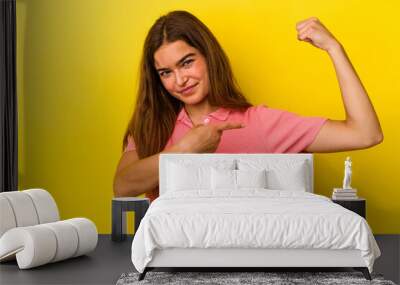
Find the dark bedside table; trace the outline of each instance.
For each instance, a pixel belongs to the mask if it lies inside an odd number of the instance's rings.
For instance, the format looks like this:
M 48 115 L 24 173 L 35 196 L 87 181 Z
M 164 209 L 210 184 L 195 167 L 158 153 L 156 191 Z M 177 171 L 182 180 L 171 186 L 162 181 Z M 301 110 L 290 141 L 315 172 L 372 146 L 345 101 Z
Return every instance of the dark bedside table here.
M 345 208 L 354 212 L 358 214 L 364 218 L 366 218 L 366 200 L 363 198 L 357 198 L 359 199 L 349 200 L 344 200 L 332 199 L 333 202 L 338 204 Z
M 126 211 L 135 211 L 135 220 L 134 224 L 135 226 L 134 230 L 136 234 L 136 232 L 142 219 L 144 216 L 150 204 L 149 198 L 131 197 L 118 197 L 112 199 L 112 241 L 121 241 L 125 240 L 127 236 L 126 223 Z

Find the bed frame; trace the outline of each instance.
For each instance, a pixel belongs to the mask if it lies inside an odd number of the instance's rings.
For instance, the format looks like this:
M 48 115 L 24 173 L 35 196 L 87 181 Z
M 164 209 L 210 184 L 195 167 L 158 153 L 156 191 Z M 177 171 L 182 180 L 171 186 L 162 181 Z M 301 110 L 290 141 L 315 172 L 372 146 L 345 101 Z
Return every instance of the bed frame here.
M 235 271 L 247 271 L 243 268 L 276 268 L 338 268 L 349 267 L 362 272 L 367 281 L 372 279 L 364 260 L 362 259 L 360 250 L 340 250 L 318 249 L 279 249 L 229 248 L 211 248 L 207 249 L 191 248 L 169 248 L 167 249 L 156 249 L 153 258 L 148 264 L 143 273 L 139 274 L 139 280 L 143 280 L 147 272 L 159 268 L 231 268 Z M 159 190 L 161 195 L 167 191 L 166 187 L 168 177 L 166 171 L 166 166 L 168 161 L 187 159 L 194 160 L 200 160 L 240 158 L 273 159 L 301 159 L 309 161 L 309 187 L 307 191 L 312 193 L 314 188 L 313 173 L 313 154 L 204 154 L 172 154 L 160 154 L 159 163 Z

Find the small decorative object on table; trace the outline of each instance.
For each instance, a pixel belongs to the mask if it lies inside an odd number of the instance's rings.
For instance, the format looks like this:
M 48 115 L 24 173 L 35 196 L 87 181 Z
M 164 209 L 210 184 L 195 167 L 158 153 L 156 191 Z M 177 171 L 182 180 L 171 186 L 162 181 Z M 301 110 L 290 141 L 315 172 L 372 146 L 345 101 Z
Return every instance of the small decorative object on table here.
M 357 194 L 357 189 L 351 187 L 352 166 L 352 162 L 350 157 L 347 157 L 345 162 L 344 177 L 343 184 L 343 188 L 334 188 L 332 195 L 332 199 L 337 200 L 356 200 L 358 199 Z
M 366 203 L 365 199 L 357 197 L 357 189 L 351 187 L 352 165 L 351 157 L 347 157 L 344 164 L 345 164 L 343 184 L 343 188 L 334 188 L 332 195 L 332 201 L 340 205 L 345 208 L 354 212 L 365 218 L 366 218 Z
M 126 211 L 135 211 L 135 233 L 139 226 L 140 222 L 144 216 L 150 204 L 149 198 L 131 197 L 118 197 L 112 199 L 112 241 L 122 241 L 126 239 Z

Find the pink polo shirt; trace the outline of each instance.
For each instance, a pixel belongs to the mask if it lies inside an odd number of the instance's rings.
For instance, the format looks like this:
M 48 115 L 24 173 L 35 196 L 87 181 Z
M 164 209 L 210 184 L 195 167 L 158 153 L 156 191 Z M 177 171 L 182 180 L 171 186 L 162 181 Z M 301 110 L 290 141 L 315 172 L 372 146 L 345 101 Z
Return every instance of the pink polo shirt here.
M 296 153 L 303 152 L 307 146 L 311 144 L 327 118 L 317 117 L 309 117 L 301 116 L 297 114 L 282 110 L 270 108 L 261 104 L 262 105 L 252 106 L 242 113 L 236 110 L 226 109 L 222 107 L 207 115 L 203 116 L 202 121 L 209 124 L 218 124 L 222 122 L 239 122 L 244 124 L 245 128 L 227 130 L 223 131 L 219 146 L 214 153 Z M 178 142 L 193 126 L 191 121 L 184 108 L 182 108 L 179 114 L 172 134 L 167 143 L 165 148 Z M 133 139 L 130 135 L 124 152 L 136 149 Z
M 261 105 L 249 107 L 244 113 L 234 110 L 220 108 L 210 114 L 203 116 L 202 121 L 208 124 L 218 124 L 226 121 L 233 122 L 239 122 L 245 124 L 244 128 L 227 130 L 223 131 L 219 145 L 214 153 L 297 153 L 302 152 L 312 143 L 320 129 L 327 119 L 320 117 L 305 117 L 284 110 L 274 109 Z M 191 121 L 184 108 L 182 108 L 177 118 L 173 132 L 166 145 L 165 148 L 178 142 L 193 126 Z M 151 202 L 159 196 L 158 187 L 152 191 L 145 193 Z M 129 136 L 127 145 L 124 152 L 136 149 L 133 138 Z

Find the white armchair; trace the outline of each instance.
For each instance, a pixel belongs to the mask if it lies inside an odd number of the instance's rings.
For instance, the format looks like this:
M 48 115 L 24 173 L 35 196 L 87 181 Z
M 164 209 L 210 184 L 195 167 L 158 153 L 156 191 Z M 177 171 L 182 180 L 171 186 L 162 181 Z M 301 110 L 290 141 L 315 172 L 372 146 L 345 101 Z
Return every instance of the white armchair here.
M 28 189 L 30 190 L 7 192 L 0 193 L 0 262 L 16 259 L 20 269 L 26 269 L 83 255 L 95 249 L 98 239 L 97 229 L 94 223 L 88 219 L 84 218 L 76 218 L 60 221 L 58 209 L 54 200 L 50 193 L 42 189 Z

